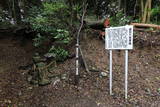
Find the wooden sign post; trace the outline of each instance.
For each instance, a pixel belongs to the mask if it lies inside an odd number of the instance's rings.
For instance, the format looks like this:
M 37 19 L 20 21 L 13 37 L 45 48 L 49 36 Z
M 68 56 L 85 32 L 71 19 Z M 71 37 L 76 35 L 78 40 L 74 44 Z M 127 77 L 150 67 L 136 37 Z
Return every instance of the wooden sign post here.
M 109 67 L 110 71 L 109 78 L 109 83 L 110 95 L 112 95 L 112 50 L 125 50 L 125 99 L 127 99 L 128 87 L 128 50 L 134 49 L 133 48 L 133 26 L 131 25 L 125 25 L 127 26 L 116 27 L 106 28 L 105 31 L 105 49 L 109 50 Z

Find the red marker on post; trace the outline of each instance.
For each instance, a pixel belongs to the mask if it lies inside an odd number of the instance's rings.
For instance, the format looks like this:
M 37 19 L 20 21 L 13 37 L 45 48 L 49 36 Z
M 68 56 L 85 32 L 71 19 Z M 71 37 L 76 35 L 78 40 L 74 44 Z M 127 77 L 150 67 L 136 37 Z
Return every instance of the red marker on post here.
M 103 23 L 104 28 L 109 28 L 110 24 L 109 18 L 106 18 Z M 105 32 L 104 31 L 100 31 L 99 34 L 100 34 L 100 38 L 104 39 L 105 37 Z

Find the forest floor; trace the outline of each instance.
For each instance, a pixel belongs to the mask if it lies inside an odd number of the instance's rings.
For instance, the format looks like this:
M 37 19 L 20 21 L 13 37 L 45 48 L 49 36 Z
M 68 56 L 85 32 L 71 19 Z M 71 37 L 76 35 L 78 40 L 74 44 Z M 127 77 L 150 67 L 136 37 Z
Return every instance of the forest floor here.
M 128 101 L 124 101 L 124 51 L 116 52 L 118 51 L 113 51 L 113 94 L 111 97 L 109 94 L 109 86 L 108 57 L 107 52 L 104 48 L 104 42 L 96 37 L 91 36 L 83 38 L 83 42 L 81 42 L 81 46 L 88 65 L 89 67 L 97 69 L 100 72 L 95 72 L 93 71 L 89 74 L 81 68 L 80 73 L 80 80 L 78 86 L 74 85 L 75 62 L 75 58 L 69 59 L 62 63 L 59 63 L 57 68 L 55 69 L 54 73 L 59 74 L 64 74 L 64 73 L 68 75 L 68 79 L 55 81 L 50 84 L 46 86 L 38 86 L 29 84 L 26 80 L 28 70 L 18 70 L 19 66 L 23 66 L 32 63 L 32 56 L 34 52 L 34 49 L 29 40 L 25 45 L 21 46 L 20 40 L 13 39 L 12 35 L 8 37 L 0 38 L 0 90 L 0 107 L 125 107 L 160 107 L 160 46 L 156 46 L 148 48 L 146 47 L 140 48 L 135 45 L 133 50 L 129 51 L 129 84 Z M 105 77 L 101 76 L 101 72 L 106 72 L 107 76 Z M 74 46 L 70 50 L 73 54 L 75 50 Z

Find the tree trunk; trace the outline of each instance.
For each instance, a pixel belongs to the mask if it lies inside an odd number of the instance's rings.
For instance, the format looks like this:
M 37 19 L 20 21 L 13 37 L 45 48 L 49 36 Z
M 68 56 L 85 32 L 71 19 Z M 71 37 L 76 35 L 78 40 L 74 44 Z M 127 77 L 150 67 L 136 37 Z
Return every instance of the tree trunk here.
M 152 0 L 147 0 L 145 4 L 145 7 L 142 6 L 144 6 L 143 2 L 144 4 L 143 0 L 141 0 L 141 4 L 142 14 L 142 23 L 147 23 L 145 22 L 149 23 L 150 21 L 151 12 L 151 8 Z
M 73 25 L 73 21 L 74 17 L 72 16 L 74 16 L 73 5 L 73 1 L 71 0 L 66 1 L 68 2 L 70 13 L 70 18 L 71 16 L 70 21 L 70 25 L 72 26 Z
M 118 1 L 118 9 L 121 10 L 121 2 L 123 1 L 119 0 Z
M 13 0 L 12 3 L 12 8 L 13 14 L 12 15 L 14 19 L 14 21 L 15 21 L 17 25 L 20 24 L 21 24 L 21 16 L 19 4 L 18 0 Z
M 148 8 L 149 0 L 147 0 L 145 4 L 144 11 L 142 18 L 142 23 L 146 23 L 147 18 Z
M 144 2 L 145 1 L 141 0 L 141 19 L 142 21 L 144 10 Z
M 148 7 L 148 12 L 147 23 L 150 23 L 151 12 L 151 8 L 152 0 L 149 0 Z
M 138 1 L 137 0 L 135 1 L 134 12 L 134 17 L 136 17 L 136 9 Z
M 127 15 L 127 5 L 126 7 L 127 3 L 127 0 L 124 0 L 124 13 L 126 17 Z

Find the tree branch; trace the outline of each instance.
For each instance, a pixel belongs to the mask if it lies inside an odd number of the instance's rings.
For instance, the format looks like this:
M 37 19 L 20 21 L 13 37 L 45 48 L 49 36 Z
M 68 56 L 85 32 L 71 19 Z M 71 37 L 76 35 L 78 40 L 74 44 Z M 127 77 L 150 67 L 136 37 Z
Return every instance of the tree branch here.
M 86 4 L 83 8 L 83 13 L 81 19 L 81 24 L 77 34 L 77 44 L 79 44 L 79 41 L 80 33 L 84 23 L 84 18 L 87 8 L 88 4 Z M 84 3 L 83 4 L 84 6 Z

